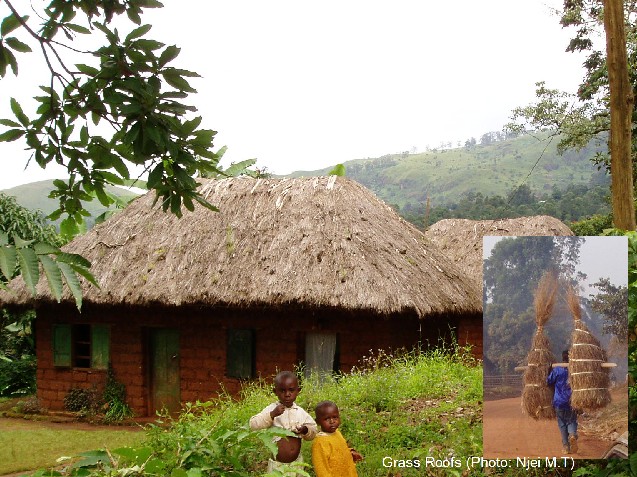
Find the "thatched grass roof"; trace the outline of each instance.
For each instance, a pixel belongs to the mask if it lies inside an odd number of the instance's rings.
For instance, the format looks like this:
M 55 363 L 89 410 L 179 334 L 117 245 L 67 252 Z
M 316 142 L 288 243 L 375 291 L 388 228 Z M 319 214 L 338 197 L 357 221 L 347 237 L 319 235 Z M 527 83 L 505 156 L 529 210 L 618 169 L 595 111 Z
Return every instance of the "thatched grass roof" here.
M 434 224 L 425 232 L 425 236 L 438 246 L 442 253 L 458 267 L 482 285 L 483 236 L 573 236 L 572 231 L 563 223 L 557 219 L 549 216 L 532 216 L 512 219 L 488 220 L 480 221 L 464 219 L 445 219 Z
M 393 210 L 357 182 L 332 176 L 328 178 L 266 179 L 236 178 L 203 182 L 200 191 L 212 203 L 221 208 L 218 214 L 199 206 L 191 213 L 186 211 L 181 219 L 152 206 L 153 193 L 143 196 L 106 222 L 97 226 L 65 247 L 68 251 L 81 254 L 92 262 L 92 272 L 101 285 L 101 290 L 83 281 L 84 302 L 105 305 L 128 305 L 267 306 L 334 307 L 342 309 L 366 309 L 380 314 L 413 313 L 417 315 L 479 313 L 481 309 L 480 291 L 414 227 L 400 218 Z M 35 300 L 28 292 L 20 278 L 10 284 L 15 293 L 0 292 L 0 303 L 13 306 L 36 305 L 54 301 L 44 279 L 39 283 Z M 73 303 L 68 290 L 62 301 Z

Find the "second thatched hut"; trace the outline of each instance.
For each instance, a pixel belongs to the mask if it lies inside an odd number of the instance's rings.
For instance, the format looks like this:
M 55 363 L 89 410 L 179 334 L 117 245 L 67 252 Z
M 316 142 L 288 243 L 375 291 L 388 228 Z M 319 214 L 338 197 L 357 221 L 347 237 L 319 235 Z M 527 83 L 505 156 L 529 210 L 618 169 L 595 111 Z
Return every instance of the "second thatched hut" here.
M 556 218 L 548 216 L 531 216 L 511 219 L 483 220 L 479 221 L 467 219 L 445 219 L 435 223 L 425 232 L 425 236 L 429 239 L 458 267 L 479 283 L 479 287 L 482 288 L 483 244 L 483 237 L 488 236 L 573 236 L 572 232 L 566 225 Z

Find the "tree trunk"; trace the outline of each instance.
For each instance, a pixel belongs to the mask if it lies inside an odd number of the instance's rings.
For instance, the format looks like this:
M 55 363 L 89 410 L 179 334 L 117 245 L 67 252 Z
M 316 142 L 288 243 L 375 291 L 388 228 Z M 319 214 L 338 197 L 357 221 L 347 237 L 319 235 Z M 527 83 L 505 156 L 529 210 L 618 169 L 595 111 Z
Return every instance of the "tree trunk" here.
M 629 83 L 624 20 L 623 0 L 604 0 L 604 24 L 606 35 L 607 59 L 610 93 L 610 105 L 611 121 L 610 136 L 612 207 L 615 227 L 625 230 L 635 230 L 635 210 L 633 196 L 633 177 L 631 151 L 631 125 L 634 100 L 631 83 Z

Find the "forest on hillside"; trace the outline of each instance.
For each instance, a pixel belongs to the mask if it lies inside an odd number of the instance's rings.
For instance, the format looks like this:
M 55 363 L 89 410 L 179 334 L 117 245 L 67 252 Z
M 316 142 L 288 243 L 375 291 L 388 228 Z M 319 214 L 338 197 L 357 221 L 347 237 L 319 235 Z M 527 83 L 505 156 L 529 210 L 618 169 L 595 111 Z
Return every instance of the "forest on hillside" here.
M 555 187 L 550 193 L 540 194 L 533 191 L 524 184 L 506 196 L 496 195 L 484 195 L 480 193 L 468 193 L 457 202 L 439 206 L 423 203 L 414 204 L 410 203 L 401 208 L 394 206 L 401 216 L 419 228 L 424 229 L 442 219 L 459 218 L 478 220 L 486 220 L 539 215 L 550 215 L 568 224 L 593 217 L 605 218 L 610 214 L 609 185 L 570 185 L 564 191 Z M 608 220 L 610 227 L 610 216 Z

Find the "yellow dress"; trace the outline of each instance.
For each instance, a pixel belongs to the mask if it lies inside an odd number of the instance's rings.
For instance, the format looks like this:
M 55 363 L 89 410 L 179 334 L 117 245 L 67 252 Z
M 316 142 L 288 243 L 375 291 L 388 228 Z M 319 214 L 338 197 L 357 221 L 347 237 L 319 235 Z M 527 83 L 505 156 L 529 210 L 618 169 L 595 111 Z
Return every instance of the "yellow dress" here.
M 349 448 L 344 438 L 338 429 L 333 433 L 319 432 L 313 441 L 312 446 L 312 463 L 317 477 L 358 477 L 355 465 Z

